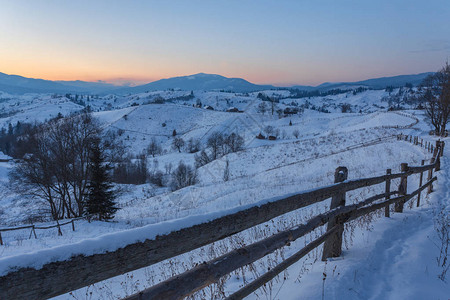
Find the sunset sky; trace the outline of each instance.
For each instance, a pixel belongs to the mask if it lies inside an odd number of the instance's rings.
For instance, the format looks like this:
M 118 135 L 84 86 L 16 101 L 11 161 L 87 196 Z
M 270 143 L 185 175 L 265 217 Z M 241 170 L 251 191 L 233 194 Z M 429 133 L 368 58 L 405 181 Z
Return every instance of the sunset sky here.
M 241 77 L 255 83 L 280 85 L 305 84 L 315 85 L 328 81 L 353 81 L 376 77 L 425 72 L 439 69 L 450 56 L 450 4 L 448 0 L 408 1 L 233 1 L 80 1 L 0 0 L 0 72 L 53 80 L 75 80 L 142 83 L 168 77 L 188 75 L 200 72 L 218 74 L 230 77 Z

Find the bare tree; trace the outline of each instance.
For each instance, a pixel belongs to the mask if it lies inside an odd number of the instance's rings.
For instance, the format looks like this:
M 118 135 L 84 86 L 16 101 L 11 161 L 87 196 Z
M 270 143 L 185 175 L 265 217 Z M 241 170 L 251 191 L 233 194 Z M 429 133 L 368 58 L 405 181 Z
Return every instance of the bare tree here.
M 425 107 L 428 118 L 429 117 L 430 121 L 434 128 L 437 135 L 445 136 L 446 127 L 449 121 L 450 115 L 450 67 L 448 61 L 443 68 L 437 72 L 427 77 L 422 84 L 424 92 L 422 98 L 425 103 Z
M 146 150 L 147 150 L 147 154 L 152 155 L 152 157 L 154 157 L 162 153 L 162 149 L 160 145 L 159 145 L 154 137 L 153 137 L 149 145 Z
M 171 185 L 172 190 L 177 190 L 187 186 L 196 184 L 198 180 L 197 179 L 197 174 L 195 169 L 190 166 L 185 164 L 181 161 L 180 161 L 178 166 L 174 171 L 172 174 L 172 178 Z
M 200 168 L 200 167 L 205 165 L 212 161 L 212 160 L 208 155 L 205 150 L 202 150 L 200 153 L 195 155 L 195 166 L 196 168 Z
M 182 138 L 176 137 L 173 140 L 172 144 L 172 148 L 178 150 L 181 154 L 181 149 L 184 147 L 185 143 L 185 142 Z
M 235 133 L 231 133 L 231 134 L 225 137 L 224 140 L 224 145 L 226 146 L 225 153 L 230 153 L 239 151 L 243 149 L 244 144 L 244 140 L 242 136 Z
M 209 147 L 210 147 L 212 151 L 212 160 L 214 160 L 218 158 L 220 156 L 222 148 L 223 148 L 224 140 L 223 134 L 219 132 L 215 132 L 211 134 L 207 141 L 208 148 Z
M 19 191 L 44 200 L 49 204 L 51 216 L 55 219 L 67 217 L 79 216 L 83 213 L 88 181 L 90 174 L 89 166 L 93 142 L 99 139 L 101 131 L 100 126 L 94 121 L 89 113 L 77 115 L 53 121 L 38 127 L 35 133 L 25 137 L 29 146 L 29 151 L 24 160 L 17 164 L 11 174 L 12 181 Z

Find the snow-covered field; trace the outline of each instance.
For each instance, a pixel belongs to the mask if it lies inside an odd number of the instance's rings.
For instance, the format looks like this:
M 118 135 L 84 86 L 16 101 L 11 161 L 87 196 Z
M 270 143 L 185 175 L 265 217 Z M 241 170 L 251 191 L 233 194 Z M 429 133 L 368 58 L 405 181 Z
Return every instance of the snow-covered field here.
M 427 134 L 429 128 L 422 111 L 388 112 L 383 98 L 387 91 L 363 91 L 355 95 L 350 92 L 331 96 L 291 99 L 288 91 L 266 91 L 266 95 L 277 94 L 280 98 L 278 106 L 283 109 L 292 103 L 300 105 L 308 101 L 319 107 L 325 105 L 331 114 L 305 108 L 301 114 L 284 117 L 258 112 L 258 106 L 261 102 L 256 93 L 247 94 L 195 91 L 193 99 L 183 99 L 190 93 L 179 91 L 151 92 L 121 97 L 107 96 L 88 101 L 105 131 L 121 132 L 117 137 L 126 145 L 128 153 L 135 156 L 142 152 L 154 137 L 164 152 L 154 158 L 148 157 L 148 168 L 163 170 L 167 164 L 177 165 L 180 160 L 193 166 L 194 154 L 171 149 L 173 129 L 185 140 L 196 138 L 205 147 L 207 139 L 212 132 L 238 133 L 244 137 L 244 149 L 211 162 L 198 169 L 199 183 L 173 192 L 150 184 L 121 186 L 123 192 L 117 200 L 120 208 L 112 222 L 97 222 L 77 221 L 73 232 L 70 225 L 63 227 L 63 235 L 58 237 L 57 230 L 37 230 L 38 239 L 30 238 L 30 230 L 2 232 L 4 245 L 0 247 L 0 274 L 14 264 L 38 266 L 45 262 L 68 258 L 74 254 L 113 250 L 130 242 L 192 224 L 269 199 L 331 184 L 336 166 L 346 166 L 349 170 L 349 179 L 382 175 L 388 167 L 398 172 L 402 162 L 420 166 L 420 160 L 430 158 L 430 154 L 421 148 L 395 139 L 397 133 L 420 135 L 429 142 L 434 139 Z M 422 295 L 432 295 L 431 299 L 446 299 L 449 285 L 437 279 L 434 246 L 433 212 L 440 202 L 448 210 L 449 164 L 444 160 L 436 191 L 419 209 L 407 210 L 404 214 L 349 228 L 346 239 L 348 248 L 342 258 L 325 263 L 317 262 L 318 249 L 250 298 L 291 299 L 320 299 L 323 293 L 326 299 L 423 299 Z M 70 295 L 62 295 L 59 299 L 85 298 L 92 292 L 91 299 L 115 299 L 128 295 L 192 266 L 195 262 L 208 260 L 243 242 L 253 241 L 300 222 L 326 209 L 329 201 L 278 218 L 266 229 L 262 226 L 200 250 L 79 290 Z M 65 115 L 84 108 L 65 97 L 56 98 L 49 95 L 27 95 L 18 97 L 2 94 L 0 106 L 7 115 L 0 119 L 0 128 L 12 123 L 42 121 L 56 116 L 59 112 Z M 13 192 L 8 183 L 8 170 L 15 164 L 11 162 L 0 162 L 0 227 L 25 224 L 31 214 L 43 205 L 32 199 Z M 250 280 L 318 234 L 318 230 L 257 264 L 255 268 L 233 273 L 222 287 L 216 286 L 201 293 L 199 297 L 207 298 L 222 288 L 229 293 L 241 286 L 244 280 Z M 349 193 L 349 203 L 362 200 L 367 195 L 383 191 L 384 186 Z M 256 135 L 265 132 L 268 125 L 279 131 L 277 141 L 255 139 Z M 339 107 L 343 102 L 351 105 L 353 113 L 341 113 Z M 158 96 L 171 100 L 163 104 L 147 104 Z M 223 180 L 226 160 L 229 164 L 229 181 Z M 224 112 L 228 107 L 237 107 L 242 113 Z M 408 183 L 412 191 L 418 183 L 417 177 Z M 215 111 L 195 106 L 199 103 L 212 106 Z M 404 285 L 414 287 L 409 295 L 404 291 Z M 54 224 L 50 221 L 36 224 Z

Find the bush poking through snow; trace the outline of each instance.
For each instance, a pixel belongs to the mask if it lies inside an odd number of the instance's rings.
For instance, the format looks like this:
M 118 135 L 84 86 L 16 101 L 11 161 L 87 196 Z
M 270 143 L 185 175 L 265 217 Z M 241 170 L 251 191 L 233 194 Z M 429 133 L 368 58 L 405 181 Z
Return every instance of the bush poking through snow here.
M 192 185 L 196 184 L 198 182 L 196 170 L 192 167 L 183 163 L 184 162 L 180 161 L 178 166 L 174 171 L 172 174 L 171 188 L 173 191 Z
M 201 150 L 200 140 L 199 139 L 191 138 L 190 138 L 187 143 L 186 148 L 187 152 L 191 153 L 195 153 Z

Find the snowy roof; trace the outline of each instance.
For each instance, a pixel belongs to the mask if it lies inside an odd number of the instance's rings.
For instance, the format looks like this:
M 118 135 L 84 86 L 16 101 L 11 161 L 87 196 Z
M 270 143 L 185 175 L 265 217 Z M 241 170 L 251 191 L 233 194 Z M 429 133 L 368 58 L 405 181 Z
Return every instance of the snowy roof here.
M 9 160 L 13 158 L 9 156 L 0 151 L 0 160 Z

